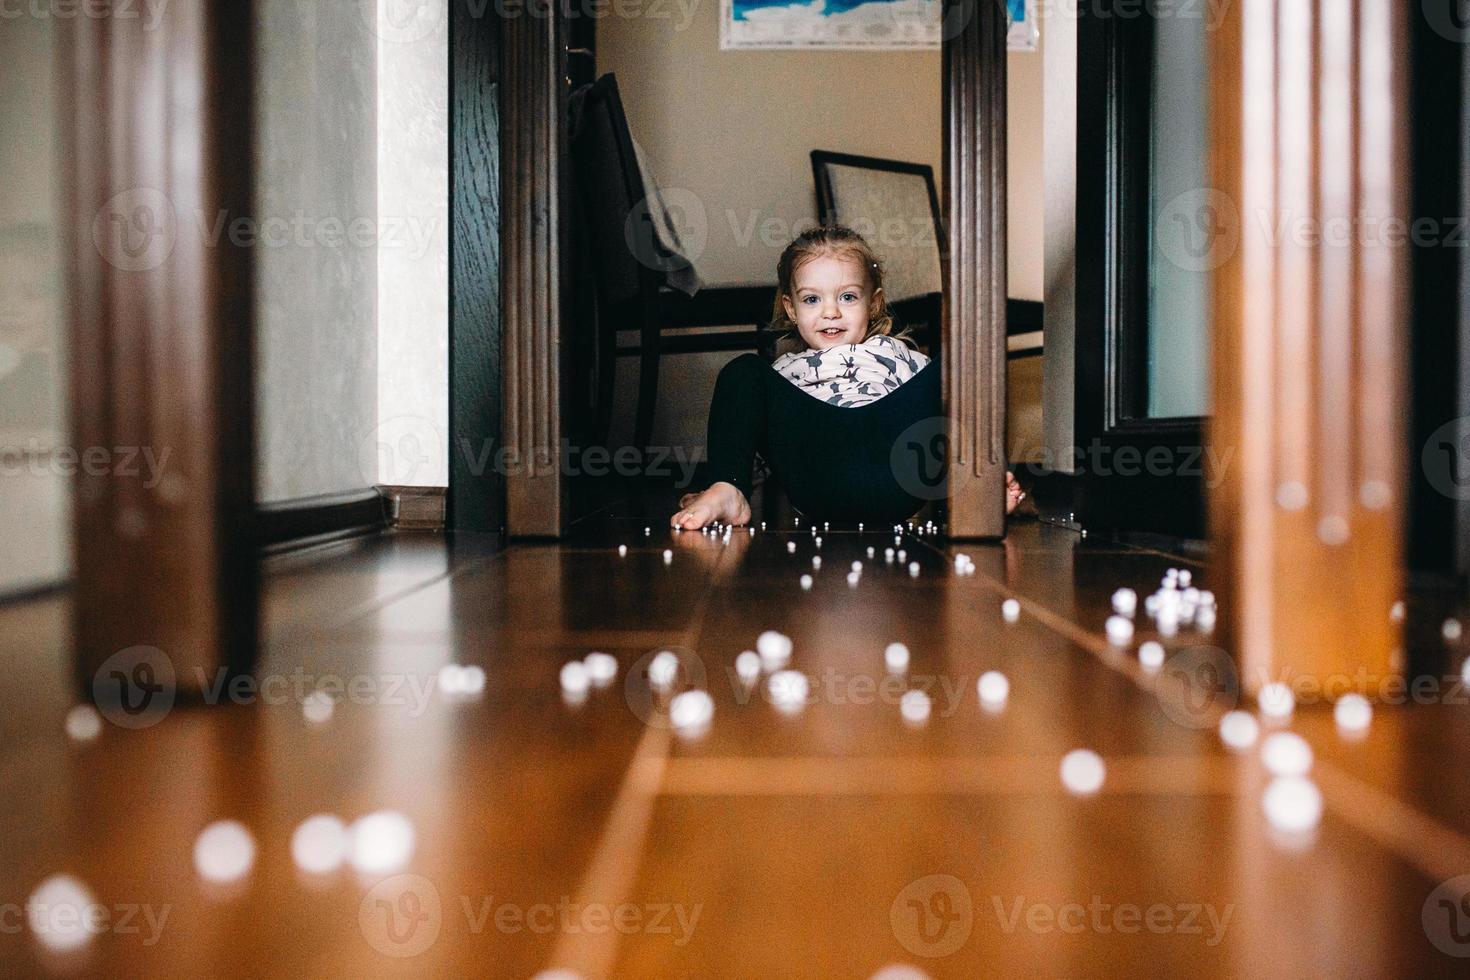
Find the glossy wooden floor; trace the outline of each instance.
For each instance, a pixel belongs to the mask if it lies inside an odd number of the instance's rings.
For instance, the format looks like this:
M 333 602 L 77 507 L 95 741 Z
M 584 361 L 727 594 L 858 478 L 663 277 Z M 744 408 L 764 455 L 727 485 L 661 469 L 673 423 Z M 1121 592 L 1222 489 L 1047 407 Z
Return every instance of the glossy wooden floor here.
M 664 506 L 617 507 L 582 523 L 569 541 L 495 548 L 494 541 L 401 533 L 271 560 L 263 676 L 359 679 L 326 725 L 309 725 L 294 698 L 176 709 L 141 731 L 110 725 L 90 744 L 66 738 L 65 596 L 0 610 L 0 800 L 0 962 L 6 975 L 249 977 L 528 977 L 557 966 L 587 977 L 868 977 L 889 964 L 907 964 L 933 976 L 1464 977 L 1467 965 L 1431 941 L 1470 955 L 1470 913 L 1430 901 L 1436 885 L 1470 871 L 1470 705 L 1380 707 L 1365 741 L 1342 740 L 1325 707 L 1303 706 L 1292 725 L 1311 742 L 1327 811 L 1311 840 L 1274 837 L 1260 809 L 1266 778 L 1257 753 L 1226 752 L 1212 726 L 1225 703 L 1194 705 L 1101 639 L 1109 594 L 1120 584 L 1151 592 L 1167 566 L 1187 567 L 1207 587 L 1209 568 L 1029 521 L 1002 545 L 954 546 L 907 535 L 918 578 L 881 561 L 890 536 L 826 533 L 812 591 L 797 587 L 815 549 L 806 529 L 719 538 L 663 531 Z M 351 818 L 389 807 L 413 820 L 418 846 L 403 873 L 366 879 L 345 871 L 317 881 L 296 871 L 288 848 L 293 827 L 315 812 Z M 61 872 L 79 876 L 119 924 L 76 953 L 47 953 L 23 927 L 22 905 L 41 880 Z M 699 739 L 673 735 L 649 704 L 643 665 L 662 647 L 680 648 L 715 700 L 713 727 Z M 795 639 L 794 666 L 812 678 L 814 702 L 791 716 L 739 685 L 732 663 L 767 628 Z M 250 878 L 229 891 L 204 886 L 190 855 L 201 827 L 223 817 L 244 821 L 259 845 Z M 559 667 L 595 648 L 615 654 L 622 668 L 616 684 L 570 706 L 558 690 Z M 881 656 L 891 639 L 913 648 L 908 684 L 931 690 L 934 713 L 923 726 L 904 723 Z M 1108 775 L 1096 796 L 1070 796 L 1057 778 L 1060 758 L 1079 746 L 1102 754 Z M 489 683 L 479 699 L 450 699 L 432 689 L 439 667 L 452 661 L 485 666 Z M 981 710 L 974 683 L 986 669 L 1004 670 L 1013 686 L 1004 712 Z M 956 577 L 950 556 L 961 549 L 976 560 L 974 576 Z M 1020 621 L 1004 623 L 999 603 L 1019 597 Z M 844 580 L 853 559 L 867 566 L 856 588 Z M 1186 632 L 1170 650 L 1206 642 Z

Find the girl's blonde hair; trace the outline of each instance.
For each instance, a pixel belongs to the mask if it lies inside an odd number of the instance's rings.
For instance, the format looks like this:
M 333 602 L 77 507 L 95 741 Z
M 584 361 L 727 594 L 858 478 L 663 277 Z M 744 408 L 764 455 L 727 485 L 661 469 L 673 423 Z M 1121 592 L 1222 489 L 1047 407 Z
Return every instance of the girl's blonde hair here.
M 782 299 L 794 292 L 795 274 L 800 267 L 813 258 L 828 256 L 855 259 L 866 271 L 870 296 L 869 318 L 864 340 L 876 335 L 893 335 L 894 319 L 889 309 L 886 292 L 878 293 L 883 284 L 883 271 L 881 262 L 861 235 L 847 226 L 834 224 L 815 227 L 802 233 L 784 249 L 777 266 L 778 286 L 769 327 L 781 338 L 800 338 L 794 320 L 787 316 Z M 877 296 L 876 307 L 872 303 L 872 296 Z

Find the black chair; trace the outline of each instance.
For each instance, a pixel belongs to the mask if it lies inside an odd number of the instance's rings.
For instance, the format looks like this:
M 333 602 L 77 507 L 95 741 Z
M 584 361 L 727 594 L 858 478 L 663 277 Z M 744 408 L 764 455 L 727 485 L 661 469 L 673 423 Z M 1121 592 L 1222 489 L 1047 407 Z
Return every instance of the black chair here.
M 769 355 L 772 339 L 765 327 L 771 315 L 776 284 L 745 284 L 697 288 L 691 295 L 677 287 L 693 277 L 690 262 L 659 228 L 664 213 L 663 200 L 650 200 L 622 105 L 615 76 L 611 72 L 573 92 L 570 108 L 572 170 L 577 192 L 580 261 L 590 272 L 593 290 L 592 361 L 580 370 L 591 394 L 589 440 L 605 445 L 612 415 L 614 367 L 618 358 L 637 357 L 641 367 L 634 437 L 638 446 L 650 444 L 662 354 L 755 350 Z M 619 346 L 618 331 L 637 329 L 638 344 Z

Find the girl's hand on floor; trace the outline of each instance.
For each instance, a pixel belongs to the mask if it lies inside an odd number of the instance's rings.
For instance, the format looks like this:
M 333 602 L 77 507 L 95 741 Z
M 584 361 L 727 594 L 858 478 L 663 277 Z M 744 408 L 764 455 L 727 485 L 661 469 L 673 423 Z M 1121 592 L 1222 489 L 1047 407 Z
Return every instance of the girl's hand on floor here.
M 1012 472 L 1006 471 L 1006 511 L 1008 515 L 1013 512 L 1026 495 L 1015 478 Z

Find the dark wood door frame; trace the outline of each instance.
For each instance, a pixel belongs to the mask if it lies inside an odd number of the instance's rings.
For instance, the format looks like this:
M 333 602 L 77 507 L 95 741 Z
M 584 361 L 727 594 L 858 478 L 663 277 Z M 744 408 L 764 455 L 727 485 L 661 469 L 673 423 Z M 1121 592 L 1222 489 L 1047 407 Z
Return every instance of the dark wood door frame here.
M 121 685 L 144 677 L 185 694 L 222 668 L 241 673 L 253 665 L 258 631 L 258 577 L 253 519 L 254 444 L 253 263 L 250 248 L 187 233 L 186 215 L 253 216 L 253 3 L 180 0 L 156 26 L 136 17 L 94 16 L 63 20 L 60 45 L 71 363 L 71 410 L 74 445 L 79 453 L 146 447 L 169 456 L 163 478 L 148 482 L 139 467 L 82 468 L 75 483 L 74 550 L 75 680 L 89 692 L 100 666 L 125 651 L 126 663 L 111 662 Z M 105 676 L 97 694 L 142 695 L 115 689 Z
M 565 428 L 560 388 L 563 293 L 569 257 L 563 215 L 567 215 L 565 106 L 568 93 L 566 12 L 561 0 L 534 0 L 538 15 L 502 17 L 500 24 L 501 154 L 501 331 L 504 444 L 514 464 L 505 478 L 506 530 L 513 536 L 558 536 L 566 525 L 566 477 L 559 469 L 559 444 Z M 948 239 L 940 255 L 945 277 L 944 330 L 946 414 L 949 459 L 949 533 L 959 537 L 998 537 L 1004 534 L 1006 307 L 1006 10 L 1001 0 L 945 0 L 943 21 L 944 213 Z M 456 500 L 458 476 L 452 471 L 450 497 Z

